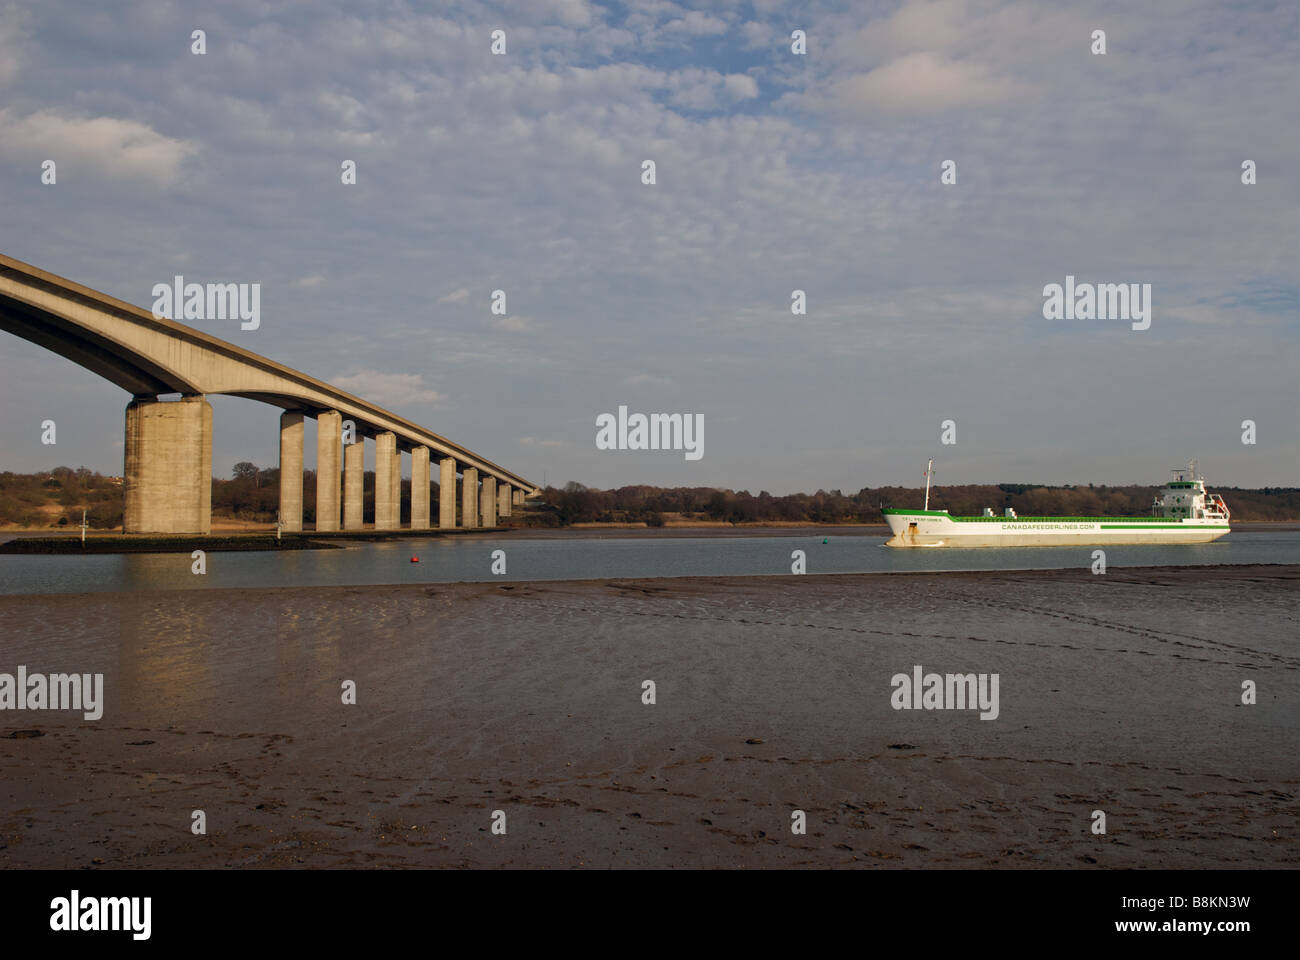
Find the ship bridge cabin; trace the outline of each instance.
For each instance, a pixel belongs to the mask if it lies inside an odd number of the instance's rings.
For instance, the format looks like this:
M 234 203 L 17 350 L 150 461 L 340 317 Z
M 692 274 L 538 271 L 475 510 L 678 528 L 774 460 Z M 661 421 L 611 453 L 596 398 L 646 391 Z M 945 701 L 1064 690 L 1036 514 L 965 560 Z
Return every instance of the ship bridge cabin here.
M 1191 461 L 1188 468 L 1171 471 L 1175 478 L 1167 483 L 1153 503 L 1153 513 L 1172 519 L 1196 519 L 1229 520 L 1229 511 L 1219 494 L 1206 494 L 1204 479 L 1197 476 L 1195 461 Z

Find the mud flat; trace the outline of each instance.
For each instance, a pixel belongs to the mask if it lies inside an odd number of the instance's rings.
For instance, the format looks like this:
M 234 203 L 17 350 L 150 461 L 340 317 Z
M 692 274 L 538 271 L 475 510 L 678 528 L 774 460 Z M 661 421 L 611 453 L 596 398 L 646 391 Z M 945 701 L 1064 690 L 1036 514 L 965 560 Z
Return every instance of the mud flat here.
M 1013 868 L 1293 867 L 1300 864 L 1300 646 L 1296 646 L 1300 566 L 1235 566 L 1076 571 L 826 576 L 0 596 L 0 670 L 104 672 L 105 712 L 97 723 L 70 712 L 0 710 L 0 867 L 980 867 Z M 891 676 L 924 670 L 999 674 L 999 717 L 985 721 L 973 710 L 893 710 Z M 189 832 L 194 809 L 207 814 L 207 836 Z M 807 813 L 807 835 L 791 834 L 791 811 Z M 357 705 L 341 704 L 342 681 L 356 681 Z M 506 812 L 507 835 L 491 833 L 492 811 Z M 656 681 L 656 704 L 642 704 L 642 681 Z M 1093 810 L 1105 811 L 1107 834 L 1091 833 Z M 1242 705 L 1242 682 L 1255 682 L 1258 703 Z
M 484 534 L 500 537 L 502 528 L 475 529 L 469 530 L 450 530 L 338 531 L 319 534 L 313 532 L 281 534 L 278 538 L 274 532 L 200 535 L 170 535 L 98 534 L 88 536 L 84 542 L 75 534 L 47 536 L 20 532 L 0 532 L 0 554 L 57 555 L 152 553 L 188 553 L 198 549 L 208 552 L 233 552 L 337 549 L 348 543 Z
M 0 541 L 0 554 L 68 555 L 143 553 L 188 553 L 198 549 L 206 552 L 269 551 L 320 549 L 334 549 L 336 545 L 307 537 L 293 536 L 278 538 L 273 534 L 243 534 L 227 536 L 157 536 L 129 535 L 89 536 L 84 542 L 73 536 L 38 537 L 34 536 L 20 536 Z

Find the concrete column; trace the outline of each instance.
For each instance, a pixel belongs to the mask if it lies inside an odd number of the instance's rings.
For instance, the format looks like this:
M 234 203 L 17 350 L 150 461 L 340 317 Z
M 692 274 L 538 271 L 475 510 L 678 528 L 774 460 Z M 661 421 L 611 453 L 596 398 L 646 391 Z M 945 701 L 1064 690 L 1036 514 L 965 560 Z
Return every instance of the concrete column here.
M 341 449 L 341 414 L 334 410 L 317 414 L 317 472 L 316 531 L 338 531 L 340 524 L 340 471 Z
M 377 435 L 375 439 L 376 446 L 375 507 L 375 530 L 390 530 L 395 528 L 392 494 L 392 476 L 396 446 L 396 436 L 391 432 L 384 432 Z
M 410 525 L 412 530 L 429 530 L 430 498 L 430 452 L 428 447 L 420 445 L 412 449 L 412 467 Z
M 511 488 L 509 484 L 502 483 L 498 488 L 498 517 L 511 517 Z
M 450 529 L 456 527 L 456 462 L 454 458 L 445 458 L 440 461 L 439 528 Z
M 281 529 L 286 532 L 302 532 L 303 496 L 304 414 L 296 411 L 285 411 L 280 418 L 279 477 L 279 508 Z
M 210 534 L 212 474 L 211 457 L 212 408 L 203 396 L 191 396 L 175 402 L 162 402 L 150 397 L 133 399 L 126 407 L 124 453 L 124 533 Z
M 496 513 L 497 505 L 496 477 L 484 477 L 482 482 L 480 503 L 482 523 L 484 527 L 495 527 L 497 519 Z
M 462 495 L 461 502 L 462 524 L 464 528 L 475 528 L 479 527 L 478 518 L 478 472 L 476 468 L 467 467 L 462 470 Z
M 362 530 L 364 526 L 364 438 L 360 436 L 355 442 L 344 445 L 344 493 L 343 530 Z
M 401 502 L 401 477 L 402 455 L 401 449 L 395 446 L 393 453 L 393 469 L 391 474 L 392 508 L 392 519 L 393 529 L 401 529 L 402 525 Z
M 524 502 L 524 491 L 520 488 L 513 488 L 512 495 L 513 504 L 517 506 L 522 506 Z

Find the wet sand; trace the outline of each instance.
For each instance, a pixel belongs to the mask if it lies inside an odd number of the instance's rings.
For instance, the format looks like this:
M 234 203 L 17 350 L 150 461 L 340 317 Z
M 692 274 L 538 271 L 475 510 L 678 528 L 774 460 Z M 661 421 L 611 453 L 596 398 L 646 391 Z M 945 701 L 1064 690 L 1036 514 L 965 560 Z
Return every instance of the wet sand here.
M 104 672 L 107 695 L 100 721 L 69 712 L 0 712 L 0 867 L 1064 867 L 1069 868 L 1288 867 L 1300 864 L 1296 793 L 1300 777 L 1300 565 L 996 573 L 910 574 L 162 592 L 0 597 L 0 670 Z M 1000 717 L 985 722 L 973 711 L 892 710 L 890 678 L 918 664 L 928 671 L 1000 674 Z M 1242 680 L 1258 684 L 1258 704 L 1241 705 Z M 206 811 L 208 835 L 190 834 L 194 809 Z M 340 703 L 342 681 L 357 682 L 357 705 Z M 791 834 L 791 811 L 807 813 L 807 835 Z M 490 833 L 493 810 L 507 814 L 507 835 Z M 656 681 L 657 704 L 640 702 L 645 679 Z M 1090 833 L 1095 809 L 1107 815 L 1105 836 Z

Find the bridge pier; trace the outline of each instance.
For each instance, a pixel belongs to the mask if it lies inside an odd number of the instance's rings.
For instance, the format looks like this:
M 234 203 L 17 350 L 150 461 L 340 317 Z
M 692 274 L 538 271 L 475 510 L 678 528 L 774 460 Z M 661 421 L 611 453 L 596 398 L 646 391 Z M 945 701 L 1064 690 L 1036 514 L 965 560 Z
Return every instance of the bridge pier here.
M 412 463 L 410 526 L 411 530 L 428 530 L 430 525 L 430 452 L 427 446 L 420 445 L 413 448 L 411 453 Z
M 439 489 L 439 529 L 453 529 L 456 525 L 456 462 L 454 458 L 445 458 L 440 460 Z
M 211 462 L 212 408 L 203 396 L 189 396 L 175 402 L 162 402 L 152 397 L 136 397 L 126 407 L 124 453 L 124 533 L 209 534 L 211 529 Z
M 511 517 L 511 491 L 512 489 L 508 483 L 501 483 L 498 488 L 498 517 Z
M 395 528 L 394 518 L 394 506 L 392 496 L 392 478 L 396 440 L 395 433 L 385 431 L 376 435 L 375 439 L 376 453 L 374 530 L 390 530 Z
M 390 475 L 392 512 L 392 529 L 401 529 L 402 525 L 401 502 L 401 481 L 402 453 L 401 448 L 395 445 L 393 453 L 393 468 Z
M 281 529 L 286 532 L 302 532 L 303 496 L 304 414 L 297 411 L 285 411 L 280 418 L 279 471 L 279 512 Z
M 344 479 L 343 530 L 360 530 L 364 528 L 364 437 L 358 437 L 355 441 L 344 446 Z
M 469 529 L 478 527 L 478 472 L 476 468 L 466 467 L 462 470 L 462 481 L 461 516 L 463 528 Z
M 341 431 L 342 415 L 337 411 L 332 410 L 317 414 L 317 471 L 316 532 L 338 531 L 340 523 L 340 485 Z
M 524 502 L 524 497 L 525 495 L 523 489 L 519 488 L 514 488 L 512 492 L 513 496 L 512 497 L 514 505 L 522 506 Z
M 497 519 L 496 513 L 497 505 L 497 492 L 496 487 L 497 481 L 495 477 L 488 476 L 483 479 L 481 488 L 480 505 L 482 523 L 484 527 L 495 527 Z

